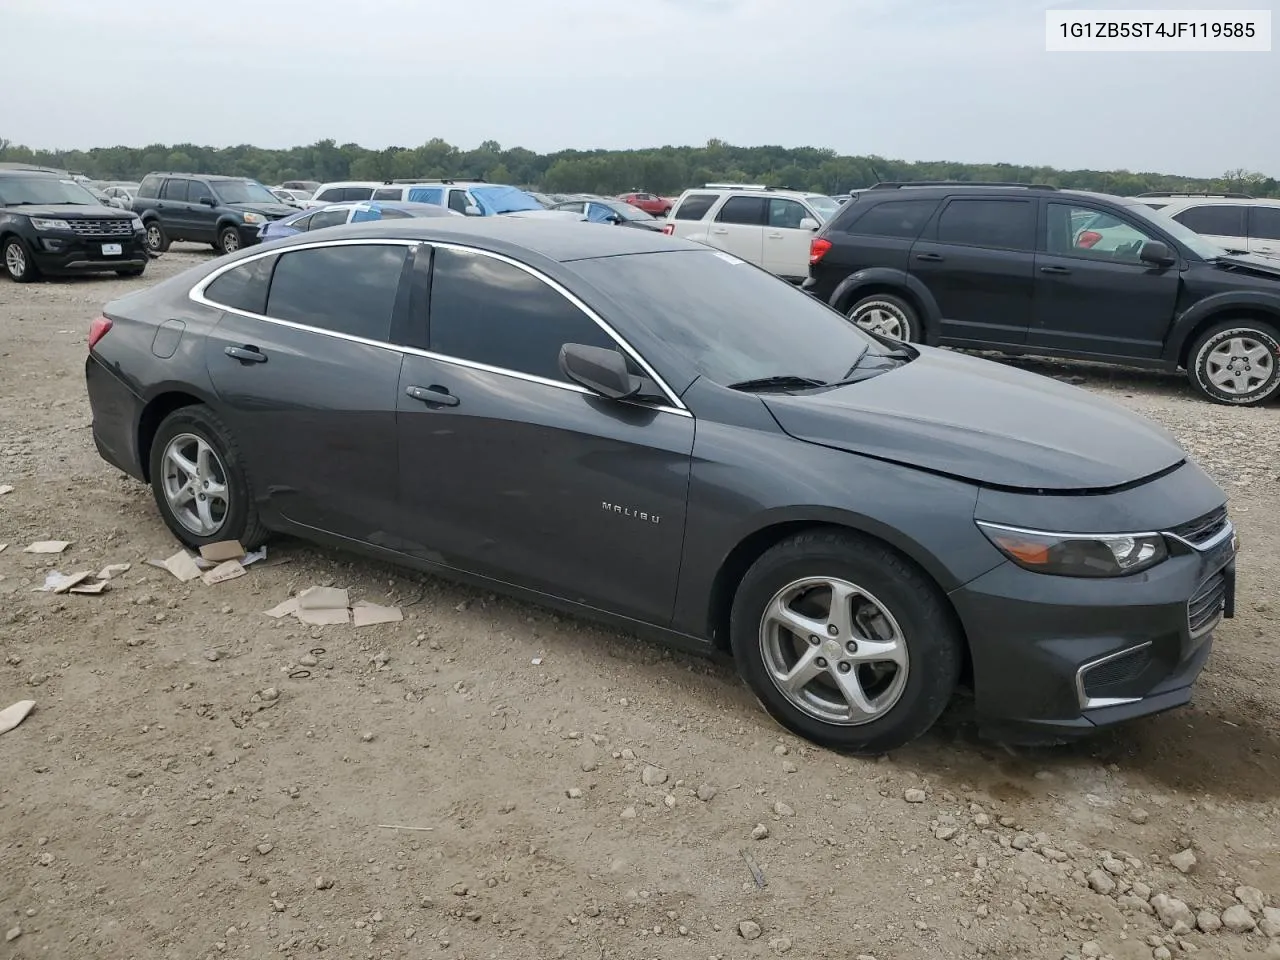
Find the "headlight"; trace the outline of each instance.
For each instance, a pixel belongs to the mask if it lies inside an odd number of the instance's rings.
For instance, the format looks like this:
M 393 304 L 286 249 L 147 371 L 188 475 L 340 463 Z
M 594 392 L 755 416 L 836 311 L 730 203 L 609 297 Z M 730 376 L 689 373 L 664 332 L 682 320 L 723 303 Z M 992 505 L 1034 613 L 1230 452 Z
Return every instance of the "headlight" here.
M 255 213 L 247 212 L 243 214 L 243 219 L 246 224 L 264 223 L 264 217 Z
M 138 231 L 144 230 L 144 225 L 142 221 L 139 217 L 132 217 L 131 223 L 133 230 Z
M 1168 552 L 1164 538 L 1157 533 L 1102 535 L 1081 535 L 1031 531 L 978 522 L 983 533 L 1002 553 L 1019 566 L 1035 572 L 1072 577 L 1118 577 L 1148 569 L 1167 558 Z
M 33 227 L 38 230 L 70 230 L 71 228 L 67 220 L 59 219 L 50 219 L 38 218 L 32 217 L 31 222 Z

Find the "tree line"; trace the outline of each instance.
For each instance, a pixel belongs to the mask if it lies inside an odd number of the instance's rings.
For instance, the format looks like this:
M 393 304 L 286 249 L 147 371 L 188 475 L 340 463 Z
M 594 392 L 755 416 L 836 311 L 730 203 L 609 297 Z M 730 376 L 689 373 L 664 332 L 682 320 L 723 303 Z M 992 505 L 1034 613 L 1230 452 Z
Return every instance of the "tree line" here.
M 631 150 L 564 150 L 543 155 L 521 147 L 505 148 L 490 139 L 467 151 L 436 137 L 417 147 L 390 147 L 378 150 L 328 139 L 280 150 L 243 145 L 218 148 L 193 144 L 101 147 L 68 151 L 32 149 L 0 138 L 0 161 L 52 166 L 96 179 L 137 180 L 151 171 L 195 172 L 250 177 L 269 185 L 289 180 L 384 180 L 406 178 L 477 178 L 558 193 L 579 192 L 614 194 L 636 189 L 671 195 L 706 182 L 740 182 L 826 193 L 841 193 L 887 180 L 975 180 L 1032 183 L 1126 195 L 1152 191 L 1244 192 L 1260 196 L 1280 196 L 1280 181 L 1245 169 L 1231 170 L 1216 178 L 1196 178 L 1162 173 L 1119 170 L 1062 170 L 1042 166 L 894 160 L 873 155 L 851 156 L 818 147 L 735 146 L 714 138 L 702 146 L 671 146 Z

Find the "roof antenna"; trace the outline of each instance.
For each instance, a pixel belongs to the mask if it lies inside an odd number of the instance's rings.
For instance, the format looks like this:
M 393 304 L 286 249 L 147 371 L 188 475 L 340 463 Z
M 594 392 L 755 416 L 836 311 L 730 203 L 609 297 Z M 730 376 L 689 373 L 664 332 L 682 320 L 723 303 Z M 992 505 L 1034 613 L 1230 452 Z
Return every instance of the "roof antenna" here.
M 884 179 L 879 172 L 872 163 L 868 162 L 868 165 L 876 179 L 876 183 L 884 182 Z

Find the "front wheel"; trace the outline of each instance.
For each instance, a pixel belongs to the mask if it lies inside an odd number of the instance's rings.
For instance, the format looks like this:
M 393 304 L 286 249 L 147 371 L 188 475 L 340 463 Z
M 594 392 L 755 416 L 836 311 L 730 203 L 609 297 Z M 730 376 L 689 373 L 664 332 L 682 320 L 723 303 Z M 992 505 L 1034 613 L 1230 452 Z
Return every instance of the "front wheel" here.
M 241 241 L 239 233 L 234 227 L 229 226 L 224 228 L 219 232 L 218 239 L 218 248 L 225 254 L 229 254 L 237 252 L 241 247 Z
M 856 301 L 847 312 L 848 318 L 859 327 L 888 338 L 906 342 L 919 340 L 919 324 L 914 309 L 902 298 L 889 294 L 873 294 Z
M 248 550 L 266 541 L 267 531 L 261 523 L 238 446 L 223 421 L 206 406 L 195 405 L 178 409 L 162 420 L 150 448 L 150 480 L 156 502 L 166 524 L 183 543 L 195 548 L 224 540 L 237 540 Z
M 1192 347 L 1187 365 L 1188 377 L 1193 388 L 1204 397 L 1219 403 L 1241 406 L 1257 405 L 1275 394 L 1280 386 L 1280 333 L 1268 323 L 1250 320 L 1220 322 L 1203 333 Z
M 19 283 L 32 282 L 38 279 L 39 273 L 26 243 L 20 237 L 10 237 L 4 241 L 2 250 L 0 250 L 5 270 L 10 279 Z
M 738 670 L 771 716 L 788 729 L 820 745 L 860 753 L 880 753 L 902 746 L 927 731 L 946 708 L 960 676 L 963 642 L 959 628 L 935 585 L 914 565 L 878 541 L 848 532 L 830 531 L 797 535 L 768 550 L 748 571 L 736 592 L 731 615 L 730 640 Z

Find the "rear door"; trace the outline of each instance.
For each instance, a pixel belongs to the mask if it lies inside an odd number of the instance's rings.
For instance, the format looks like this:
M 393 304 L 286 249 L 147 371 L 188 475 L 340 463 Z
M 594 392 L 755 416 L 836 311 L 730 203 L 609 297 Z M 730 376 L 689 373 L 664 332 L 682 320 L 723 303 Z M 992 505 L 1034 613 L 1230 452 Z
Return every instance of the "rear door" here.
M 1180 283 L 1177 267 L 1156 267 L 1138 260 L 1138 252 L 1147 240 L 1163 240 L 1149 230 L 1107 208 L 1096 207 L 1086 202 L 1047 200 L 1041 222 L 1042 247 L 1036 256 L 1034 316 L 1026 344 L 1075 354 L 1148 359 L 1159 357 L 1172 322 Z
M 793 281 L 801 281 L 809 275 L 808 262 L 811 243 L 817 228 L 800 226 L 803 220 L 810 219 L 816 223 L 820 222 L 804 205 L 793 199 L 781 197 L 769 197 L 766 202 L 766 223 L 763 235 L 763 267 L 770 272 Z
M 674 235 L 686 239 L 707 242 L 710 225 L 706 218 L 718 199 L 718 195 L 714 193 L 689 193 L 679 200 L 668 216 L 669 231 Z
M 1171 215 L 1173 219 L 1209 240 L 1229 250 L 1247 252 L 1249 243 L 1247 222 L 1248 206 L 1241 204 L 1204 204 L 1187 208 Z
M 1249 208 L 1248 220 L 1249 238 L 1249 249 L 1252 253 L 1272 257 L 1280 257 L 1280 205 L 1274 206 L 1257 205 Z
M 973 197 L 951 197 L 912 248 L 908 269 L 927 287 L 937 303 L 941 316 L 941 335 L 944 342 L 967 346 L 1023 344 L 1031 321 L 1034 286 L 1036 203 L 1033 199 Z
M 224 313 L 206 340 L 206 363 L 220 401 L 220 409 L 249 464 L 256 497 L 267 508 L 292 523 L 350 539 L 394 548 L 398 541 L 395 409 L 402 352 L 388 344 L 395 311 L 402 309 L 401 280 L 411 243 L 340 241 L 239 262 L 209 285 L 202 296 Z
M 763 250 L 766 215 L 766 197 L 756 194 L 734 194 L 727 197 L 714 216 L 708 235 L 708 243 L 731 254 L 758 266 L 763 266 Z

